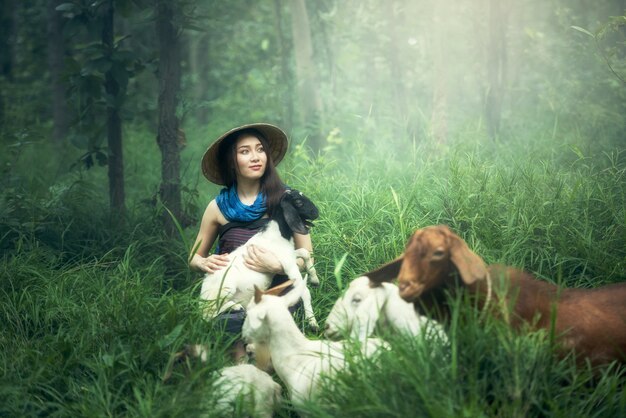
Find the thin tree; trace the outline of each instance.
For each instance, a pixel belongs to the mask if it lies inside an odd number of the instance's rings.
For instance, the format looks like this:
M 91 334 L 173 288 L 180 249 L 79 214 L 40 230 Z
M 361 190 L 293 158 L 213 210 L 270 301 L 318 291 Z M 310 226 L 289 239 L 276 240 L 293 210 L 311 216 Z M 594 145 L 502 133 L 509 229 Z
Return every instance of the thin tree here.
M 15 8 L 14 0 L 5 0 L 0 3 L 0 81 L 5 80 L 9 82 L 13 81 L 13 67 L 14 59 L 13 54 L 14 36 L 13 32 L 15 27 Z M 4 122 L 5 114 L 4 110 L 6 105 L 5 92 L 0 88 L 0 122 Z
M 180 153 L 179 122 L 176 112 L 178 106 L 181 80 L 180 44 L 179 29 L 176 18 L 176 5 L 167 0 L 158 0 L 156 28 L 158 40 L 159 58 L 159 70 L 158 124 L 157 141 L 162 155 L 160 197 L 163 204 L 177 219 L 181 218 Z M 176 225 L 170 214 L 164 213 L 164 225 L 167 234 L 172 235 L 176 232 Z
M 389 38 L 389 43 L 385 50 L 390 65 L 391 81 L 394 114 L 396 115 L 397 119 L 395 135 L 399 137 L 406 135 L 406 129 L 408 126 L 408 101 L 406 95 L 406 84 L 404 78 L 404 62 L 401 57 L 400 48 L 402 43 L 399 30 L 406 26 L 405 17 L 406 10 L 404 10 L 405 3 L 394 0 L 389 0 L 384 2 L 387 17 L 386 21 L 387 31 Z
M 291 12 L 292 29 L 295 54 L 298 97 L 298 105 L 301 110 L 300 114 L 302 125 L 308 128 L 307 130 L 310 139 L 309 144 L 315 153 L 321 148 L 322 142 L 321 125 L 322 103 L 316 78 L 316 72 L 313 57 L 313 50 L 311 38 L 311 32 L 305 0 L 295 0 L 291 2 L 292 7 Z
M 61 0 L 48 0 L 47 19 L 48 51 L 48 66 L 50 75 L 51 91 L 51 104 L 53 120 L 53 127 L 52 138 L 55 142 L 59 142 L 65 138 L 69 129 L 69 114 L 66 93 L 67 87 L 62 78 L 65 55 L 65 45 L 62 31 L 63 27 L 62 16 L 60 12 L 55 9 L 61 2 Z
M 446 52 L 444 37 L 445 37 L 445 29 L 444 24 L 447 13 L 445 8 L 446 4 L 443 0 L 435 3 L 433 14 L 434 18 L 433 43 L 433 108 L 431 116 L 431 136 L 437 143 L 442 144 L 447 141 L 448 129 L 447 121 L 448 117 L 447 112 L 448 90 Z
M 506 32 L 509 6 L 506 1 L 496 0 L 489 0 L 488 23 L 489 36 L 487 58 L 487 88 L 485 100 L 485 116 L 489 135 L 493 139 L 497 138 L 500 131 L 501 121 L 502 105 L 507 66 L 507 51 Z
M 122 127 L 120 114 L 118 97 L 120 93 L 120 87 L 113 71 L 114 66 L 111 66 L 105 73 L 104 85 L 106 94 L 106 102 L 108 154 L 108 169 L 110 204 L 113 214 L 118 214 L 124 211 L 125 203 L 124 174 L 122 142 Z M 115 49 L 114 38 L 114 0 L 108 0 L 103 3 L 103 12 L 102 43 L 110 59 Z
M 210 71 L 210 66 L 211 60 L 207 58 L 210 54 L 211 48 L 211 33 L 201 32 L 194 35 L 188 35 L 184 38 L 188 44 L 188 57 L 189 63 L 188 72 L 194 75 L 194 90 L 193 95 L 195 100 L 199 105 L 195 113 L 197 121 L 200 125 L 204 125 L 208 123 L 209 119 L 209 110 L 206 104 L 209 99 L 210 85 L 210 79 L 207 75 Z
M 13 63 L 14 59 L 13 55 L 14 35 L 15 23 L 15 8 L 14 0 L 5 0 L 0 3 L 0 75 L 11 81 L 13 73 Z
M 274 0 L 275 23 L 276 27 L 279 54 L 280 58 L 280 70 L 282 82 L 284 87 L 281 93 L 281 97 L 283 104 L 283 119 L 282 124 L 288 131 L 292 129 L 293 123 L 293 115 L 294 113 L 292 97 L 293 96 L 292 79 L 289 69 L 289 60 L 287 52 L 285 36 L 282 23 L 282 0 Z

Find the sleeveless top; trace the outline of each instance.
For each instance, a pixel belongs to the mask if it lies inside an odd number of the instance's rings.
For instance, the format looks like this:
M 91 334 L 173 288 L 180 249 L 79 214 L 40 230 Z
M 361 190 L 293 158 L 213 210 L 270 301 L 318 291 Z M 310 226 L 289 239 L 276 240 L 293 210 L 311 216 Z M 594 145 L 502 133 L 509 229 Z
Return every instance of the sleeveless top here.
M 215 252 L 218 254 L 230 253 L 242 245 L 243 245 L 262 228 L 269 223 L 270 219 L 268 218 L 261 218 L 251 222 L 230 222 L 219 227 L 218 230 L 218 245 Z M 286 275 L 275 275 L 270 286 L 273 287 L 278 285 L 284 282 L 288 279 Z M 290 287 L 286 289 L 291 289 L 291 285 Z
M 261 218 L 251 222 L 229 222 L 223 225 L 218 228 L 218 245 L 216 249 L 216 254 L 221 254 L 233 252 L 237 248 L 244 244 L 263 227 L 269 223 L 270 218 Z

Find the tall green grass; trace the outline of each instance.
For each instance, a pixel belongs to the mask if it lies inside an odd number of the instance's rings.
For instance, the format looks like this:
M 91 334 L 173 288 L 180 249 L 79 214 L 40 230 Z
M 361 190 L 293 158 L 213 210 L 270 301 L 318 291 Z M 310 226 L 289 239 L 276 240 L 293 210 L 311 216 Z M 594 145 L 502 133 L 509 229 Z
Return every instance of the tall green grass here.
M 420 338 L 392 335 L 387 337 L 392 347 L 376 361 L 350 361 L 346 370 L 326 380 L 323 392 L 317 403 L 308 407 L 317 416 L 401 417 L 406 416 L 451 417 L 508 417 L 581 416 L 590 417 L 623 416 L 626 411 L 626 396 L 622 387 L 626 372 L 612 365 L 597 378 L 590 368 L 577 368 L 572 357 L 559 361 L 555 359 L 549 339 L 544 332 L 514 333 L 502 323 L 490 317 L 484 318 L 466 300 L 452 300 L 456 315 L 449 329 L 450 347 Z
M 44 172 L 23 173 L 18 160 L 5 182 L 0 204 L 0 299 L 0 416 L 211 416 L 213 372 L 228 363 L 224 336 L 201 320 L 197 304 L 199 277 L 186 269 L 189 242 L 193 242 L 197 224 L 183 231 L 184 238 L 165 238 L 159 225 L 161 209 L 149 203 L 159 182 L 155 169 L 141 169 L 158 161 L 137 151 L 148 136 L 140 133 L 132 138 L 128 215 L 124 222 L 112 223 L 108 217 L 101 172 L 78 172 L 48 179 Z M 323 281 L 313 292 L 315 313 L 322 323 L 346 281 L 400 254 L 413 229 L 444 222 L 461 235 L 488 263 L 501 262 L 527 269 L 543 279 L 569 286 L 589 287 L 626 280 L 626 155 L 619 147 L 602 153 L 575 143 L 555 145 L 544 142 L 480 144 L 470 140 L 447 146 L 408 143 L 400 148 L 351 139 L 313 158 L 296 145 L 280 168 L 284 181 L 309 195 L 320 207 L 321 216 L 312 232 L 317 269 Z M 625 416 L 624 370 L 613 366 L 596 375 L 586 368 L 575 368 L 572 359 L 555 360 L 548 337 L 540 333 L 514 334 L 497 321 L 481 317 L 462 300 L 457 300 L 448 349 L 417 339 L 391 337 L 392 350 L 381 356 L 379 365 L 349 356 L 347 370 L 328 380 L 320 401 L 304 407 L 312 416 L 469 416 L 473 417 L 558 416 Z M 161 382 L 173 354 L 189 343 L 210 343 L 212 348 L 208 364 L 177 365 L 170 381 Z M 197 169 L 189 169 L 185 178 L 188 205 L 198 218 L 215 190 L 201 181 Z M 196 168 L 200 145 L 183 155 L 184 163 Z M 287 401 L 276 415 L 292 417 L 295 413 Z

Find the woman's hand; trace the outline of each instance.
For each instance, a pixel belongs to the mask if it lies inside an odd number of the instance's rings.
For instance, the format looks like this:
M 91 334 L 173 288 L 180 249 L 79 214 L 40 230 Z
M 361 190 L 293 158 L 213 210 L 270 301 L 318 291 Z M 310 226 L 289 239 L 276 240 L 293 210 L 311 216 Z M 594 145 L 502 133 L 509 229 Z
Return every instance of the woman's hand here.
M 262 273 L 280 274 L 284 273 L 282 265 L 279 259 L 269 250 L 253 245 L 248 245 L 248 254 L 244 256 L 244 263 L 247 268 Z
M 190 268 L 197 270 L 207 273 L 213 273 L 229 265 L 229 258 L 227 253 L 223 254 L 212 254 L 208 257 L 202 257 L 196 253 L 190 263 Z

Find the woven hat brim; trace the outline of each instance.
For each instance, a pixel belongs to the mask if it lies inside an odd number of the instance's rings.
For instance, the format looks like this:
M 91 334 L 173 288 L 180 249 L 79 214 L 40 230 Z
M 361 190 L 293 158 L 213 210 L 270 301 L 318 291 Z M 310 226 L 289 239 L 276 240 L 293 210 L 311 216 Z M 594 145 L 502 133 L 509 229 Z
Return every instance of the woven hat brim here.
M 218 154 L 221 143 L 225 140 L 233 136 L 238 132 L 245 129 L 256 129 L 267 139 L 273 163 L 276 167 L 284 157 L 288 148 L 288 140 L 286 134 L 279 127 L 266 123 L 254 123 L 237 127 L 230 130 L 221 135 L 218 139 L 211 144 L 203 156 L 202 161 L 202 171 L 204 176 L 210 181 L 218 185 L 225 185 L 219 170 Z

